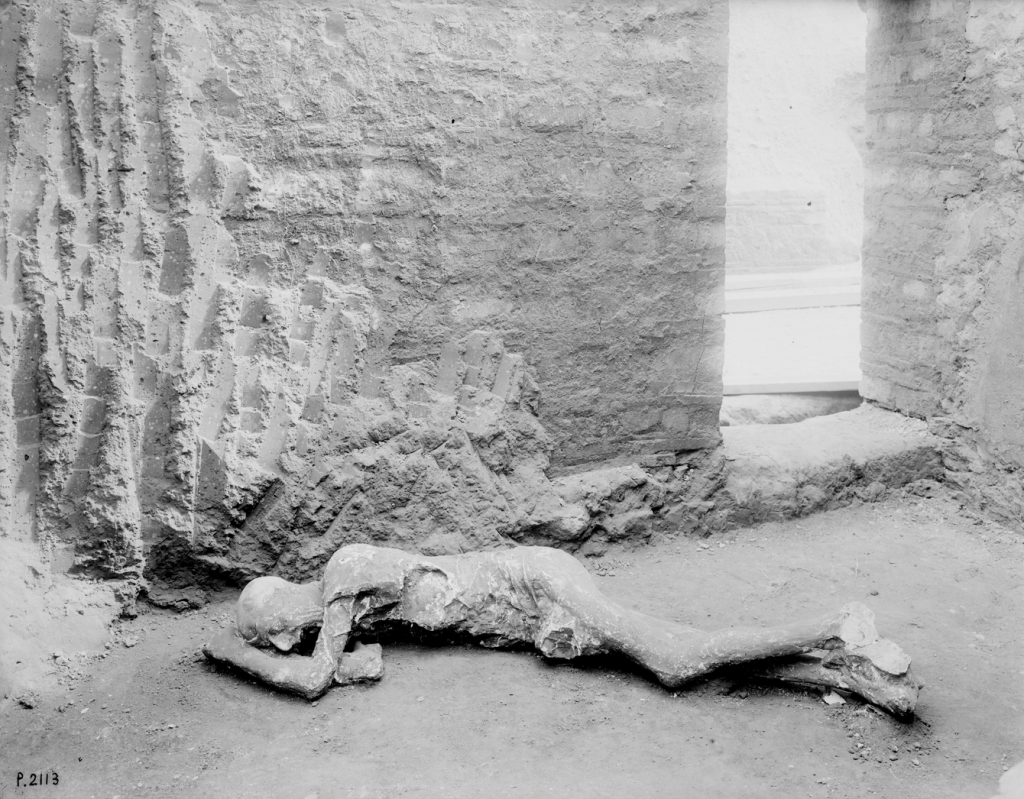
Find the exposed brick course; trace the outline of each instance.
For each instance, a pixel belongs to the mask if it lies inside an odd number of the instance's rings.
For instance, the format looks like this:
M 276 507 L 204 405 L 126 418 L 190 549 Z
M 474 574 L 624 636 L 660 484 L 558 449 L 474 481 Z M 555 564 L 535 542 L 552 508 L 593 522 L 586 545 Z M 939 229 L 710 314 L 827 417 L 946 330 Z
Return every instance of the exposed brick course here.
M 1024 220 L 1022 143 L 1024 139 L 1024 89 L 1019 78 L 1024 70 L 1024 6 L 1014 2 L 969 2 L 965 0 L 914 0 L 910 2 L 874 2 L 869 6 L 867 212 L 864 252 L 863 394 L 892 408 L 937 419 L 949 446 L 946 458 L 949 480 L 964 487 L 968 496 L 1007 519 L 1024 520 L 1019 469 L 1024 465 L 1024 324 Z

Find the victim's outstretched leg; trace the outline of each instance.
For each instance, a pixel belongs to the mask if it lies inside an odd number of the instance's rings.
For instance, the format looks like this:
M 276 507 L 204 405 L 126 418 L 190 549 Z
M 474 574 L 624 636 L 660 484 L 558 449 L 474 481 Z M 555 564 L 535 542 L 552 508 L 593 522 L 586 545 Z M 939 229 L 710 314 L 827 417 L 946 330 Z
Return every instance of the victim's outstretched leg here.
M 847 690 L 899 716 L 913 714 L 922 683 L 910 672 L 910 658 L 894 642 L 879 638 L 875 628 L 873 613 L 861 603 L 849 603 L 838 612 L 816 620 L 761 630 L 724 630 L 707 632 L 696 647 L 685 652 L 677 662 L 682 668 L 676 674 L 686 674 L 695 655 L 703 671 L 726 665 L 754 662 L 754 674 L 784 682 L 801 685 L 814 685 Z M 784 661 L 768 659 L 797 655 Z
M 860 603 L 851 603 L 836 612 L 814 619 L 768 628 L 730 628 L 714 631 L 703 631 L 627 609 L 602 595 L 585 569 L 572 556 L 540 554 L 535 565 L 556 608 L 534 643 L 547 656 L 564 657 L 605 651 L 622 653 L 653 673 L 661 683 L 672 689 L 724 666 L 828 650 L 822 656 L 798 669 L 777 667 L 769 677 L 802 684 L 811 683 L 847 689 L 899 715 L 912 713 L 921 684 L 910 674 L 909 659 L 894 643 L 878 638 L 871 611 Z

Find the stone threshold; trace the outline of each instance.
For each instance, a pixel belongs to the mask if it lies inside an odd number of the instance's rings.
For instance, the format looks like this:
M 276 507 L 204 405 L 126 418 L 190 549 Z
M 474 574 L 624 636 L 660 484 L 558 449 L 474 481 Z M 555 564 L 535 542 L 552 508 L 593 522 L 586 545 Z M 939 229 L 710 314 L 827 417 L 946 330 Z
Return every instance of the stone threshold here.
M 735 426 L 723 428 L 724 482 L 714 497 L 714 526 L 723 529 L 794 518 L 860 501 L 880 501 L 889 491 L 916 484 L 916 491 L 927 495 L 944 476 L 939 439 L 928 432 L 926 422 L 866 404 L 856 409 L 788 424 Z

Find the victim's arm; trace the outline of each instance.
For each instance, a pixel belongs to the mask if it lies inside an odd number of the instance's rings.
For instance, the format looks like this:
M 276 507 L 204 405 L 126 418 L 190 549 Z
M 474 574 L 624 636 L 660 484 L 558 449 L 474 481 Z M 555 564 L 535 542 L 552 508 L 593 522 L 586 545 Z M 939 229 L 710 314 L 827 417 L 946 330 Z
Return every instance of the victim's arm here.
M 351 610 L 338 603 L 333 603 L 326 609 L 324 621 L 312 655 L 308 657 L 258 648 L 244 641 L 237 633 L 233 626 L 220 631 L 203 650 L 208 657 L 227 662 L 276 688 L 313 699 L 323 694 L 330 685 L 339 663 L 343 657 L 351 626 Z

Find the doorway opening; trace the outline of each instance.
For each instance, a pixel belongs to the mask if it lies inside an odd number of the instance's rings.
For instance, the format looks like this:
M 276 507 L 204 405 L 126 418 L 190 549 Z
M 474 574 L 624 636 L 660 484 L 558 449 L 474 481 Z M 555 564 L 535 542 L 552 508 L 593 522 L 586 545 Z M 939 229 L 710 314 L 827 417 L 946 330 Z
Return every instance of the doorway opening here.
M 731 0 L 728 102 L 728 168 L 727 172 L 724 395 L 720 424 L 785 423 L 850 409 L 859 405 L 861 248 L 863 230 L 866 16 L 858 0 Z

